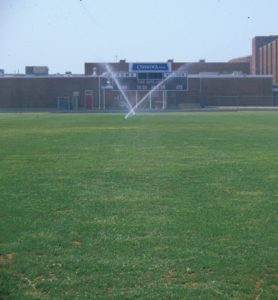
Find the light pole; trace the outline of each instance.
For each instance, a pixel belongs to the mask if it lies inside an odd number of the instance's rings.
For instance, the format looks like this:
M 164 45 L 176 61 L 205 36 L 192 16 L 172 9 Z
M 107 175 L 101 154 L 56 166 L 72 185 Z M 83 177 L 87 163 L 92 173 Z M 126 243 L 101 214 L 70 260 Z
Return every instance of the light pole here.
M 105 112 L 105 87 L 103 87 L 103 109 Z
M 202 92 L 203 86 L 202 86 L 203 84 L 202 80 L 202 76 L 200 73 L 199 75 L 199 103 L 201 108 L 204 108 L 205 106 L 202 93 L 203 91 Z
M 101 99 L 100 84 L 100 74 L 98 77 L 98 106 L 99 112 L 101 109 Z

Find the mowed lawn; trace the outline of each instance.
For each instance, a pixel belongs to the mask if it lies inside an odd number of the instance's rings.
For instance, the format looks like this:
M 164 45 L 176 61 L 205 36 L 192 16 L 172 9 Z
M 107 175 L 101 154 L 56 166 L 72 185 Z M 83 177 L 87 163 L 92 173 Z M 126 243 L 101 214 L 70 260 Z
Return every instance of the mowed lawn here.
M 0 299 L 206 299 L 278 299 L 278 112 L 225 112 L 219 113 L 179 113 L 138 115 L 125 121 L 122 114 L 0 114 Z

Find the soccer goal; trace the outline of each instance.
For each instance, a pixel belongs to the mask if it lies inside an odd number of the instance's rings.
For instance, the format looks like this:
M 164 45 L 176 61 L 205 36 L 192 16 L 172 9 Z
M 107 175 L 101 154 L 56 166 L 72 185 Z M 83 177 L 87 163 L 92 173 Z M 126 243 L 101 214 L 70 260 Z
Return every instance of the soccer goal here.
M 57 110 L 62 111 L 70 111 L 71 109 L 71 100 L 69 96 L 58 96 L 57 99 Z

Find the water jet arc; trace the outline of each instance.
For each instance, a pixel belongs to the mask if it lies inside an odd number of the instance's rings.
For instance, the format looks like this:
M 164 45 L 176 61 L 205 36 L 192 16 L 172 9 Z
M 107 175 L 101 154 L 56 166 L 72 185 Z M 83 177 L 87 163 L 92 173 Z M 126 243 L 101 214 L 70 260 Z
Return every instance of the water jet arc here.
M 116 74 L 112 71 L 110 66 L 106 62 L 105 67 L 108 73 L 111 77 L 114 82 L 122 95 L 125 101 L 130 114 L 135 115 L 135 112 L 127 96 L 124 91 L 115 75 Z
M 148 98 L 151 93 L 155 91 L 163 84 L 170 79 L 174 77 L 177 73 L 181 72 L 186 64 L 184 64 L 175 71 L 171 73 L 168 77 L 165 78 L 157 84 L 154 88 L 149 91 L 148 92 L 145 96 L 143 96 L 141 100 L 136 103 L 132 108 L 132 110 L 131 110 L 126 114 L 124 118 L 126 119 L 130 117 L 130 116 L 135 114 L 135 111 L 138 107 L 141 104 Z

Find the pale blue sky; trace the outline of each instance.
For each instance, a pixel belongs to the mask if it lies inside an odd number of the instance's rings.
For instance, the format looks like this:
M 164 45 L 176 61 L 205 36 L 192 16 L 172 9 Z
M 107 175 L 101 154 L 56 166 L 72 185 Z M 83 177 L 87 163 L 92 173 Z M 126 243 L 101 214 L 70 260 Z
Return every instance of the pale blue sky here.
M 0 69 L 5 69 L 5 73 L 18 72 L 24 72 L 26 65 L 48 65 L 51 73 L 70 71 L 80 73 L 84 73 L 84 62 L 103 61 L 112 62 L 121 59 L 132 61 L 146 62 L 153 61 L 158 62 L 170 59 L 188 62 L 197 61 L 202 58 L 208 61 L 226 61 L 233 58 L 251 54 L 251 39 L 257 35 L 267 35 L 278 34 L 277 18 L 278 0 L 81 0 L 0 0 Z

